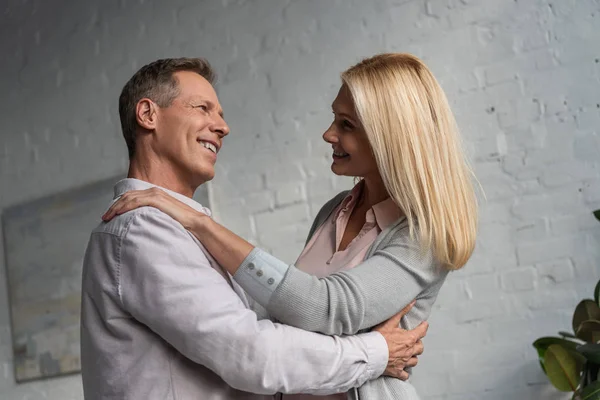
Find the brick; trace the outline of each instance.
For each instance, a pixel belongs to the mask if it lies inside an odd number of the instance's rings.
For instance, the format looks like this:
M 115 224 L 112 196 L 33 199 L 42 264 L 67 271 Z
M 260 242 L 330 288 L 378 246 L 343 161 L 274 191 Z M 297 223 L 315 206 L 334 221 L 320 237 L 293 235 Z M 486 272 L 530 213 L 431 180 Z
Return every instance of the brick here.
M 578 160 L 591 163 L 595 162 L 597 158 L 597 155 L 600 151 L 600 139 L 596 133 L 590 132 L 584 132 L 575 134 L 573 149 L 575 158 Z
M 600 109 L 594 106 L 593 108 L 583 111 L 575 115 L 575 119 L 578 127 L 581 130 L 595 131 L 600 132 Z
M 283 185 L 276 192 L 275 197 L 277 206 L 283 206 L 295 203 L 302 202 L 306 201 L 306 190 L 304 184 L 301 182 L 294 182 Z
M 507 65 L 498 65 L 489 67 L 484 70 L 485 83 L 489 86 L 510 81 L 517 79 L 517 73 L 515 69 Z
M 462 280 L 454 279 L 454 276 L 451 276 L 442 287 L 438 296 L 439 304 L 455 304 L 462 301 L 469 299 L 469 294 Z
M 584 202 L 589 205 L 591 205 L 596 208 L 600 202 L 600 181 L 595 179 L 593 180 L 587 181 L 582 184 L 580 189 L 583 195 Z
M 274 197 L 272 191 L 263 191 L 261 192 L 251 193 L 243 196 L 244 209 L 247 213 L 252 214 L 263 212 L 270 210 L 274 208 Z
M 548 237 L 549 232 L 548 223 L 545 218 L 539 218 L 532 221 L 520 223 L 515 229 L 515 237 L 516 241 L 521 243 L 526 242 L 534 242 L 538 241 L 542 238 Z
M 581 299 L 579 294 L 576 289 L 568 286 L 562 287 L 558 287 L 550 291 L 543 291 L 539 293 L 531 292 L 524 300 L 519 303 L 519 308 L 524 308 L 528 312 L 540 313 L 542 310 L 555 312 L 562 310 L 565 320 L 569 321 L 572 316 L 574 308 Z M 556 317 L 554 321 L 546 317 L 541 319 L 544 323 L 553 325 L 556 324 Z M 561 330 L 568 329 L 569 324 L 567 323 L 558 328 Z
M 546 187 L 560 187 L 573 182 L 586 180 L 587 179 L 593 179 L 596 174 L 595 167 L 591 165 L 582 163 L 576 160 L 570 162 L 560 163 L 556 163 L 549 165 L 542 171 L 540 180 Z
M 487 274 L 485 275 L 478 275 L 467 278 L 467 280 L 465 283 L 465 289 L 468 294 L 468 297 L 476 300 L 483 299 L 496 298 L 499 286 L 499 282 L 498 277 L 494 274 Z
M 506 272 L 501 275 L 501 284 L 502 288 L 505 292 L 526 291 L 534 289 L 536 285 L 537 281 L 536 271 L 532 268 L 522 268 L 520 269 L 514 270 Z
M 493 319 L 506 313 L 506 305 L 497 299 L 481 301 L 472 300 L 468 302 L 461 303 L 457 308 L 455 312 L 456 314 L 456 322 L 460 324 L 471 324 L 486 320 Z
M 564 282 L 573 279 L 574 275 L 574 267 L 572 261 L 569 259 L 559 259 L 541 263 L 535 266 L 538 275 L 541 279 L 542 282 L 553 284 Z
M 333 182 L 331 178 L 327 177 L 318 177 L 320 178 L 311 179 L 306 182 L 307 195 L 310 199 L 322 196 L 329 199 L 334 196 L 336 192 L 333 187 Z
M 255 214 L 255 216 L 257 227 L 259 233 L 266 230 L 273 229 L 273 227 L 279 227 L 299 223 L 304 223 L 309 220 L 308 213 L 308 209 L 306 204 L 298 204 L 276 209 L 272 211 Z
M 300 166 L 296 165 L 285 164 L 272 169 L 266 172 L 266 177 L 267 187 L 271 188 L 276 187 L 281 184 L 291 181 L 300 181 L 304 179 L 305 175 Z
M 512 129 L 517 131 L 527 129 L 534 122 L 539 120 L 542 112 L 541 105 L 537 99 L 521 99 L 498 105 L 498 116 L 499 126 L 504 129 Z
M 568 236 L 554 239 L 548 239 L 539 243 L 525 244 L 517 243 L 517 254 L 520 265 L 529 265 L 533 263 L 543 262 L 562 257 L 569 256 L 573 251 L 575 247 L 574 241 L 577 239 Z
M 551 230 L 555 235 L 574 234 L 581 231 L 592 230 L 600 228 L 600 222 L 593 216 L 591 212 L 586 212 L 575 215 L 558 216 L 550 219 L 550 224 Z
M 524 196 L 516 199 L 514 204 L 511 209 L 512 213 L 517 217 L 522 218 L 530 218 L 543 217 L 549 215 L 560 215 L 571 214 L 573 207 L 579 204 L 578 191 L 568 191 L 551 194 L 535 194 Z

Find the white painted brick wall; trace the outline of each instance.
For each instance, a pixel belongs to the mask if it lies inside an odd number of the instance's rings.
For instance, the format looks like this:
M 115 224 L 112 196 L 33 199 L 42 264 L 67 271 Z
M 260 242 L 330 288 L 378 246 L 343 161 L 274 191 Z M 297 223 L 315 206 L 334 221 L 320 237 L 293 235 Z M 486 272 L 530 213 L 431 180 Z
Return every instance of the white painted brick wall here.
M 0 208 L 114 175 L 126 169 L 127 159 L 118 124 L 117 99 L 121 87 L 138 67 L 159 57 L 206 56 L 220 73 L 219 93 L 232 131 L 220 156 L 218 174 L 212 186 L 217 218 L 230 228 L 291 262 L 299 252 L 312 218 L 322 203 L 352 181 L 334 177 L 328 170 L 330 151 L 320 138 L 331 118 L 329 108 L 339 85 L 339 72 L 363 57 L 382 51 L 409 51 L 425 59 L 441 82 L 454 108 L 477 173 L 488 196 L 481 209 L 481 231 L 476 252 L 467 268 L 450 276 L 433 311 L 425 353 L 413 379 L 424 399 L 440 400 L 565 398 L 548 386 L 530 344 L 538 336 L 569 328 L 572 309 L 581 297 L 588 296 L 600 274 L 600 228 L 589 212 L 600 205 L 600 127 L 600 3 L 596 0 L 423 0 L 331 1 L 303 0 L 139 1 L 5 0 L 0 7 L 0 116 Z M 15 385 L 13 375 L 4 261 L 0 266 L 0 399 L 81 400 L 80 376 Z

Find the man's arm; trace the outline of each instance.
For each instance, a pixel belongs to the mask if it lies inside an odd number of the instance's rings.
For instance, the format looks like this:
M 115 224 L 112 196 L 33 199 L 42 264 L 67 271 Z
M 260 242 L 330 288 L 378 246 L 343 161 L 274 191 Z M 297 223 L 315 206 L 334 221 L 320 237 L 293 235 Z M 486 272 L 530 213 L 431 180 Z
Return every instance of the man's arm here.
M 233 388 L 256 393 L 269 394 L 278 392 L 324 394 L 346 391 L 382 374 L 388 362 L 388 348 L 384 338 L 377 332 L 345 338 L 324 336 L 264 320 L 258 321 L 255 313 L 247 309 L 223 277 L 211 267 L 205 255 L 183 227 L 165 214 L 152 207 L 138 210 L 121 242 L 119 274 L 119 292 L 123 306 L 133 317 L 146 325 L 190 359 L 209 368 L 219 375 Z

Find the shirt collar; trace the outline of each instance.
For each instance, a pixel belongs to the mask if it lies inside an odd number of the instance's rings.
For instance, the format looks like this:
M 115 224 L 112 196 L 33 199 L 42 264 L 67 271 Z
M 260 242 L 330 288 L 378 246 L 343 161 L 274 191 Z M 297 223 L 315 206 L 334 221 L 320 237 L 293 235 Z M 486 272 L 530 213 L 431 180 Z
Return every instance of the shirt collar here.
M 400 208 L 395 204 L 391 197 L 388 198 L 376 204 L 372 207 L 373 213 L 374 211 L 376 221 L 379 227 L 382 231 L 395 222 L 399 219 L 402 215 Z
M 356 184 L 350 192 L 344 198 L 340 204 L 336 212 L 335 217 L 333 221 L 337 220 L 342 212 L 345 212 L 353 209 L 360 195 L 362 188 L 363 180 Z
M 145 190 L 154 187 L 156 187 L 164 191 L 173 197 L 198 211 L 211 216 L 211 211 L 196 201 L 188 197 L 181 194 L 159 186 L 152 184 L 148 182 L 133 178 L 126 178 L 116 183 L 114 187 L 114 199 L 116 199 L 128 191 L 137 190 Z

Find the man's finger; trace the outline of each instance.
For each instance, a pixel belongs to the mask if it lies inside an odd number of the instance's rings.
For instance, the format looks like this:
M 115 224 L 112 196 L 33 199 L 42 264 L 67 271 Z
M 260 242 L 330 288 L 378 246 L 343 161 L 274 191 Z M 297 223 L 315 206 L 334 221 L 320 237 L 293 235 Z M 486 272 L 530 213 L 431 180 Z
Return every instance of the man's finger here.
M 415 299 L 413 301 L 398 313 L 393 316 L 389 319 L 378 326 L 378 327 L 382 327 L 388 325 L 394 327 L 398 327 L 400 323 L 401 318 L 408 313 L 415 303 Z
M 413 306 L 414 306 L 416 302 L 416 298 L 399 312 L 400 318 L 408 313 Z
M 419 340 L 426 336 L 426 335 L 429 325 L 427 321 L 422 321 L 417 327 L 410 331 L 416 336 L 417 340 Z
M 406 363 L 405 368 L 409 368 L 414 367 L 418 364 L 418 359 L 417 357 L 413 357 Z
M 399 379 L 404 381 L 408 380 L 409 376 L 409 375 L 406 371 L 402 371 L 399 376 Z
M 423 354 L 424 348 L 423 344 L 421 340 L 419 340 L 415 345 L 413 348 L 413 355 L 417 356 Z

